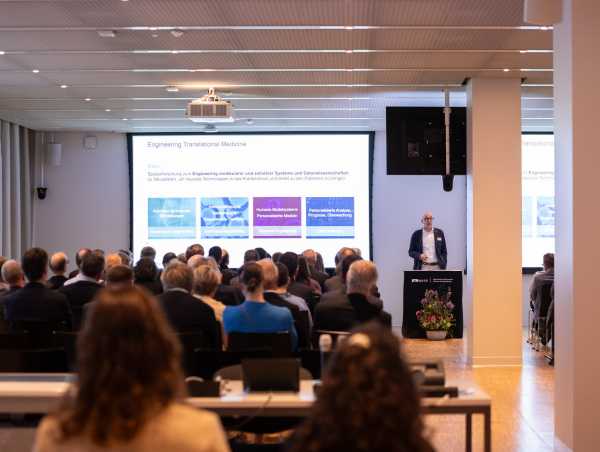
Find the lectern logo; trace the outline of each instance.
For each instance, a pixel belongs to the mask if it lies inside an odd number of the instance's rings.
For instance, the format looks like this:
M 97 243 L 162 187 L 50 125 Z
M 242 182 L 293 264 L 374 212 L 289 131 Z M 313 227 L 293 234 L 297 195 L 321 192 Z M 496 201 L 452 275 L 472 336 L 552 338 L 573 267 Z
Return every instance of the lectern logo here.
M 420 279 L 414 278 L 410 280 L 412 281 L 410 282 L 415 283 L 428 283 L 429 281 L 429 279 Z

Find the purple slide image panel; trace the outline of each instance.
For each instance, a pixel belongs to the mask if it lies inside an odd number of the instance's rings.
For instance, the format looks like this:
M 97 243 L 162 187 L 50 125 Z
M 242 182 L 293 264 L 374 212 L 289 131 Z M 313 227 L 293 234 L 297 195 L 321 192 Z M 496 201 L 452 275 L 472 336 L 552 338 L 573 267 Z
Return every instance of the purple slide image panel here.
M 254 237 L 259 238 L 278 238 L 301 237 L 301 197 L 258 197 L 253 199 L 254 225 Z

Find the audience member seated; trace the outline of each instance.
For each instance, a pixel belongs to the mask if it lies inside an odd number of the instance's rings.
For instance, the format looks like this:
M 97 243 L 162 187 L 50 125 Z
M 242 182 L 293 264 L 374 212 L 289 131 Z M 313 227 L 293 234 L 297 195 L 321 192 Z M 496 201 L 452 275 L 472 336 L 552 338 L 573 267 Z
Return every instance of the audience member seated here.
M 530 288 L 530 306 L 534 312 L 538 312 L 541 301 L 541 288 L 545 285 L 554 283 L 554 253 L 548 253 L 543 256 L 543 270 L 535 273 Z
M 102 291 L 78 340 L 78 366 L 77 387 L 66 393 L 58 409 L 43 420 L 38 429 L 33 449 L 37 452 L 64 452 L 109 450 L 134 452 L 171 451 L 228 452 L 229 447 L 219 419 L 215 414 L 182 404 L 185 392 L 182 370 L 180 345 L 154 299 L 141 290 L 131 288 L 123 290 Z
M 244 295 L 238 287 L 228 286 L 221 283 L 220 282 L 214 295 L 215 299 L 223 303 L 224 305 L 233 306 L 241 304 L 244 300 Z M 213 257 L 204 257 L 200 255 L 193 255 L 188 261 L 188 265 L 194 270 L 200 266 L 204 265 L 208 265 L 220 274 L 221 274 L 217 263 Z
M 263 273 L 260 265 L 256 263 L 248 263 L 242 269 L 240 279 L 246 300 L 240 306 L 228 306 L 223 313 L 223 322 L 226 333 L 236 332 L 245 333 L 272 333 L 286 331 L 290 333 L 293 348 L 297 348 L 298 338 L 293 319 L 289 309 L 275 306 L 265 301 L 263 283 Z
M 1 271 L 3 266 L 8 259 L 4 256 L 0 256 L 0 296 L 4 293 L 8 291 L 9 286 L 8 285 L 4 280 L 1 275 L 2 275 Z
M 171 252 L 168 252 L 163 256 L 162 261 L 162 265 L 163 269 L 167 267 L 170 262 L 174 260 L 177 260 L 177 256 L 175 253 Z
M 156 257 L 156 250 L 151 246 L 146 246 L 144 247 L 143 247 L 140 253 L 140 259 L 143 258 L 149 258 L 153 260 L 154 261 Z
M 65 295 L 57 291 L 53 291 L 46 286 L 47 280 L 48 254 L 42 248 L 31 248 L 23 254 L 21 265 L 28 282 L 23 288 L 7 295 L 5 301 L 6 317 L 11 327 L 18 328 L 18 322 L 27 321 L 35 321 L 59 324 L 63 323 L 66 329 L 70 329 L 72 324 L 72 315 Z
M 250 249 L 245 251 L 243 259 L 243 265 L 254 262 L 258 261 L 259 259 L 256 249 Z M 239 275 L 242 269 L 240 269 L 236 275 L 230 278 L 229 285 L 238 289 L 242 290 L 242 288 Z
M 153 259 L 147 257 L 143 257 L 137 262 L 134 269 L 135 284 L 143 287 L 147 290 L 156 295 L 161 294 L 163 289 L 159 279 L 157 279 L 158 275 L 158 269 Z
M 346 292 L 340 290 L 326 293 L 316 307 L 314 315 L 314 327 L 318 330 L 348 331 L 359 324 L 371 320 L 376 319 L 389 326 L 390 322 L 389 314 L 382 311 L 383 304 L 381 300 L 371 295 L 371 291 L 377 280 L 377 271 L 374 263 L 352 256 L 360 260 L 353 262 L 350 266 L 347 277 L 347 285 Z M 350 256 L 344 260 L 351 260 Z
M 158 297 L 160 303 L 171 325 L 176 332 L 182 333 L 202 332 L 213 348 L 220 348 L 221 344 L 219 340 L 220 335 L 218 330 L 219 326 L 212 308 L 191 294 L 193 287 L 193 270 L 188 266 L 179 262 L 173 262 L 166 267 L 162 274 L 162 282 L 165 292 Z
M 185 256 L 186 261 L 190 261 L 189 260 L 192 256 L 197 255 L 204 256 L 204 249 L 202 245 L 198 244 L 192 244 L 186 249 Z
M 258 261 L 257 264 L 261 267 L 263 276 L 263 287 L 264 291 L 263 295 L 266 301 L 273 305 L 283 307 L 288 309 L 292 315 L 297 333 L 299 337 L 299 344 L 303 346 L 308 343 L 310 336 L 309 325 L 302 326 L 302 322 L 301 318 L 300 309 L 296 304 L 291 303 L 286 300 L 276 292 L 278 280 L 278 270 L 276 265 L 269 259 L 265 258 Z
M 0 269 L 0 276 L 5 283 L 7 288 L 8 289 L 0 294 L 0 331 L 7 331 L 9 327 L 6 317 L 6 303 L 7 296 L 22 288 L 25 284 L 24 275 L 22 271 L 21 266 L 16 260 L 6 260 Z
M 298 269 L 296 277 L 296 282 L 309 286 L 313 291 L 316 294 L 320 296 L 322 292 L 321 287 L 318 281 L 313 278 L 310 268 L 306 259 L 304 256 L 300 255 L 298 258 Z
M 225 348 L 227 343 L 225 331 L 223 327 L 223 315 L 226 305 L 214 298 L 221 279 L 221 274 L 209 265 L 200 265 L 193 270 L 193 294 L 213 310 L 215 317 L 221 328 L 223 341 L 223 345 Z
M 49 262 L 49 267 L 53 274 L 53 276 L 48 279 L 48 287 L 53 290 L 56 290 L 62 287 L 68 278 L 65 276 L 67 268 L 69 261 L 67 255 L 63 252 L 57 252 L 52 255 Z
M 131 267 L 133 266 L 133 255 L 131 251 L 123 249 L 119 249 L 118 253 L 121 257 L 122 261 L 122 264 Z
M 88 253 L 83 257 L 80 270 L 80 275 L 78 281 L 67 286 L 63 286 L 59 291 L 66 296 L 73 318 L 73 329 L 79 330 L 82 319 L 84 305 L 92 301 L 96 294 L 102 287 L 100 281 L 103 277 L 105 260 L 103 255 L 97 251 L 93 251 Z
M 110 253 L 112 254 L 108 254 L 105 258 L 105 272 L 106 272 L 111 268 L 115 267 L 116 266 L 123 265 L 123 261 L 121 255 L 118 253 Z
M 75 256 L 75 258 L 77 269 L 73 271 L 68 275 L 69 279 L 63 283 L 67 285 L 77 281 L 73 281 L 77 276 L 79 273 L 80 268 L 83 257 L 89 252 L 93 251 L 92 250 L 88 248 L 80 248 L 77 252 Z
M 275 289 L 272 291 L 285 301 L 298 307 L 300 311 L 306 311 L 308 316 L 309 328 L 312 329 L 312 316 L 307 304 L 304 299 L 288 292 L 289 278 L 287 267 L 281 263 L 277 263 L 276 266 L 278 275 Z M 268 289 L 265 292 L 265 297 L 268 302 L 268 295 L 267 297 Z
M 318 298 L 314 293 L 311 287 L 296 281 L 296 279 L 298 272 L 298 257 L 296 253 L 290 252 L 285 252 L 278 261 L 287 267 L 290 280 L 288 287 L 288 292 L 304 299 L 309 307 L 313 308 Z
M 108 289 L 112 290 L 116 290 L 133 287 L 134 283 L 134 275 L 133 271 L 130 266 L 122 265 L 118 265 L 107 269 L 106 274 L 105 284 Z
M 254 249 L 256 250 L 258 256 L 258 260 L 266 259 L 270 259 L 271 257 L 269 253 L 263 248 L 262 247 L 258 247 Z
M 296 431 L 290 442 L 289 452 L 323 452 L 336 451 L 353 452 L 374 451 L 397 452 L 434 452 L 433 448 L 425 436 L 419 397 L 409 368 L 401 354 L 399 339 L 388 330 L 370 323 L 357 330 L 335 351 L 318 392 L 318 396 L 309 416 Z
M 317 253 L 312 249 L 307 249 L 301 254 L 306 260 L 308 264 L 311 276 L 319 283 L 322 293 L 324 290 L 324 284 L 327 279 L 329 279 L 329 275 L 322 271 L 317 270 Z
M 336 271 L 336 275 L 326 280 L 324 284 L 324 291 L 327 292 L 343 289 L 344 284 L 344 280 L 341 276 L 341 264 L 346 257 L 355 255 L 354 249 L 346 247 L 342 247 L 336 254 L 335 259 Z

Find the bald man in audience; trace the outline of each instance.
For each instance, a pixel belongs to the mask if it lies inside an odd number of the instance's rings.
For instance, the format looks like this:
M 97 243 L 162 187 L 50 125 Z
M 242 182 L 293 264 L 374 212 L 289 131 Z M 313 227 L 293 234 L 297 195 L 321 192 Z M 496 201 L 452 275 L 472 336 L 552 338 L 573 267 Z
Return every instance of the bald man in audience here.
M 53 290 L 56 290 L 62 287 L 67 280 L 68 279 L 66 275 L 67 267 L 69 260 L 67 256 L 64 252 L 57 252 L 52 255 L 49 262 L 49 267 L 53 274 L 53 276 L 48 279 L 48 287 Z
M 306 258 L 312 278 L 313 278 L 318 282 L 321 287 L 321 290 L 324 291 L 325 287 L 325 280 L 329 279 L 329 275 L 324 272 L 318 271 L 316 267 L 317 263 L 317 254 L 315 250 L 311 249 L 307 249 L 301 254 Z
M 8 295 L 22 288 L 25 284 L 25 277 L 21 265 L 18 261 L 10 259 L 5 262 L 1 269 L 1 276 L 7 285 L 7 291 L 1 295 Z
M 111 253 L 106 256 L 105 261 L 105 271 L 107 271 L 111 268 L 119 265 L 123 265 L 123 260 L 120 254 L 116 253 Z
M 336 275 L 328 279 L 324 283 L 324 291 L 329 292 L 344 289 L 344 282 L 341 276 L 341 264 L 344 259 L 349 256 L 356 255 L 355 251 L 351 248 L 347 247 L 343 247 L 336 254 L 335 259 L 336 271 Z
M 77 269 L 73 271 L 69 274 L 69 278 L 63 285 L 67 285 L 67 286 L 80 280 L 80 269 L 83 258 L 86 254 L 93 251 L 89 248 L 80 248 L 76 254 L 76 263 Z

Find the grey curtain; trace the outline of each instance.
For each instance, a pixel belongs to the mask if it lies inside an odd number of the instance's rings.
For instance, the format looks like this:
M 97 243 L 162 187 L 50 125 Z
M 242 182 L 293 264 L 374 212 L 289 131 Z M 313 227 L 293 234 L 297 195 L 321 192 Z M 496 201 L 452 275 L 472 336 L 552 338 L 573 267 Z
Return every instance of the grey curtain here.
M 33 224 L 32 220 L 33 206 L 32 200 L 34 187 L 33 174 L 35 135 L 31 130 L 9 122 L 0 120 L 0 255 L 12 258 L 19 259 L 25 250 L 31 246 Z

